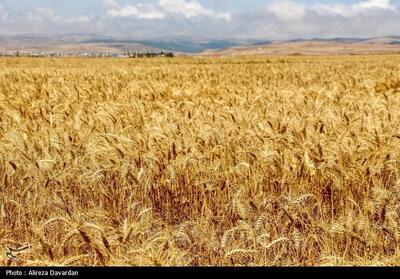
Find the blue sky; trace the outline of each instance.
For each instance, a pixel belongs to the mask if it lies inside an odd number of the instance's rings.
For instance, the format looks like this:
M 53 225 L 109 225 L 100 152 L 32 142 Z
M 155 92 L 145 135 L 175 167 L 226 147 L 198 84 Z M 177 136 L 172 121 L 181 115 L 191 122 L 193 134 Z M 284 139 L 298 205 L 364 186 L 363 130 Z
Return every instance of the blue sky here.
M 321 0 L 317 1 L 303 0 L 151 0 L 0 0 L 0 35 L 11 34 L 51 34 L 74 33 L 96 33 L 108 35 L 118 35 L 139 38 L 149 38 L 169 36 L 187 36 L 217 38 L 248 38 L 281 39 L 315 37 L 368 37 L 386 35 L 400 35 L 400 0 Z

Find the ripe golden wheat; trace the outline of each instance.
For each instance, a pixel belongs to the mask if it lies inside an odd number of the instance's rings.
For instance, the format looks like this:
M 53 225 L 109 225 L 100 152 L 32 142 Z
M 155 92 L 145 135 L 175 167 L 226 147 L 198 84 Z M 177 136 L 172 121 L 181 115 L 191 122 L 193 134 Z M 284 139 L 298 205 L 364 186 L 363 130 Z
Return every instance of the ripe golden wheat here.
M 280 58 L 115 60 L 111 59 L 52 59 L 0 58 L 0 265 L 34 265 L 221 266 L 244 265 L 255 266 L 274 265 L 400 265 L 400 56 L 295 57 Z

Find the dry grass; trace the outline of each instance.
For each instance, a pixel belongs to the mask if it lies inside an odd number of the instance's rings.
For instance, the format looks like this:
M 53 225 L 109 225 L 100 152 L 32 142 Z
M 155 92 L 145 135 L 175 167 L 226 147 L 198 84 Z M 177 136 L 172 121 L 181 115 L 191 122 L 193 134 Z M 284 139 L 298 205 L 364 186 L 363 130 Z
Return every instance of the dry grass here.
M 51 59 L 0 59 L 0 265 L 155 265 L 159 266 L 238 265 L 400 265 L 400 56 L 389 56 L 260 58 L 223 60 L 191 59 L 117 60 Z

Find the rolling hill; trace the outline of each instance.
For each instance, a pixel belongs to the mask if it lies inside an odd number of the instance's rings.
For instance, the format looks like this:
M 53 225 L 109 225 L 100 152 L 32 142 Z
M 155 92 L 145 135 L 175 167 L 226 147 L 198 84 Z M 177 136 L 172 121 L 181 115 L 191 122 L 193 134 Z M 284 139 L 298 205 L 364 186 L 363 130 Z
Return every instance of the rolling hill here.
M 65 35 L 24 35 L 0 36 L 0 53 L 18 52 L 46 53 L 54 53 L 75 55 L 85 53 L 100 53 L 123 54 L 129 51 L 135 52 L 146 51 L 169 51 L 186 55 L 198 54 L 206 56 L 267 55 L 313 55 L 336 54 L 358 54 L 381 53 L 395 53 L 400 52 L 400 36 L 390 36 L 374 38 L 364 38 L 296 39 L 284 41 L 276 41 L 249 39 L 248 40 L 240 39 L 219 40 L 191 37 L 174 37 L 147 39 L 133 39 L 128 37 L 108 36 L 93 34 L 67 34 Z
M 313 39 L 307 40 L 301 39 L 286 41 L 274 41 L 270 43 L 261 45 L 241 46 L 232 47 L 218 50 L 208 50 L 202 53 L 202 55 L 209 56 L 235 56 L 258 55 L 311 55 L 354 54 L 371 54 L 400 53 L 400 36 L 386 36 L 388 37 L 370 38 L 366 39 L 348 38 L 320 39 Z

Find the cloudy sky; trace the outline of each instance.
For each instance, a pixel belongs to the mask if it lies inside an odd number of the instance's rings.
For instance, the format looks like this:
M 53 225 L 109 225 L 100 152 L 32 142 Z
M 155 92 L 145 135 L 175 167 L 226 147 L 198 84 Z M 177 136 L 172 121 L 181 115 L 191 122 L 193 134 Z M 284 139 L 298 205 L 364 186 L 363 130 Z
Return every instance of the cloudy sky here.
M 321 37 L 368 37 L 386 35 L 400 35 L 400 0 L 320 0 L 314 1 L 304 0 L 160 0 L 0 0 L 0 35 L 13 34 L 54 34 L 77 33 L 96 33 L 106 35 L 123 35 L 138 39 L 174 36 L 188 36 L 212 38 L 244 38 L 283 39 Z

